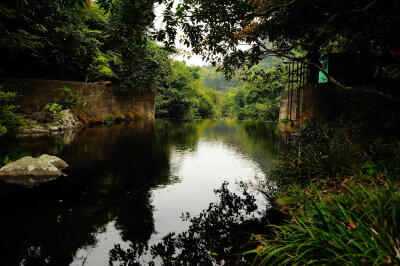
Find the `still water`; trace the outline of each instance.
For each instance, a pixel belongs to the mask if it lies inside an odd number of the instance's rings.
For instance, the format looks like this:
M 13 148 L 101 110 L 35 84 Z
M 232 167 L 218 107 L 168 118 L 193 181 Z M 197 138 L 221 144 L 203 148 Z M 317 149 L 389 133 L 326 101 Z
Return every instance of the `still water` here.
M 0 152 L 3 159 L 6 154 L 10 158 L 26 155 L 36 156 L 45 153 L 55 155 L 65 160 L 70 166 L 64 171 L 68 176 L 32 187 L 0 183 L 0 241 L 1 265 L 118 265 L 124 262 L 130 265 L 165 264 L 163 260 L 152 257 L 148 248 L 162 241 L 163 237 L 172 232 L 181 233 L 189 228 L 191 221 L 182 219 L 182 213 L 188 213 L 195 217 L 212 202 L 217 202 L 218 198 L 214 190 L 220 188 L 225 181 L 229 181 L 228 190 L 235 192 L 240 191 L 235 182 L 255 183 L 266 179 L 266 174 L 276 161 L 278 152 L 277 124 L 273 123 L 225 121 L 211 121 L 207 120 L 187 122 L 157 120 L 152 122 L 140 121 L 118 124 L 110 127 L 102 126 L 84 128 L 77 132 L 61 136 L 19 139 L 1 147 Z

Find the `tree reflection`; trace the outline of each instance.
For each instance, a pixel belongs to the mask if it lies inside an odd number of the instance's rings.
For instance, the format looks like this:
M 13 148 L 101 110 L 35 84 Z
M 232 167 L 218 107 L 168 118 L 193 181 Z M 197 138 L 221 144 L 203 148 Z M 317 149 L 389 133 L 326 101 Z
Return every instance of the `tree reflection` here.
M 252 232 L 260 233 L 267 223 L 265 218 L 259 217 L 262 210 L 256 205 L 254 197 L 243 184 L 240 196 L 229 191 L 226 183 L 216 191 L 219 198 L 218 203 L 214 203 L 196 217 L 185 217 L 192 224 L 188 230 L 180 234 L 170 234 L 164 237 L 162 242 L 149 247 L 149 242 L 155 230 L 155 223 L 151 196 L 152 190 L 176 182 L 176 178 L 171 175 L 171 153 L 175 150 L 191 151 L 195 149 L 200 138 L 213 138 L 242 149 L 248 154 L 257 149 L 265 151 L 258 156 L 264 160 L 273 148 L 268 146 L 268 139 L 264 144 L 263 128 L 259 126 L 258 140 L 253 140 L 249 132 L 255 132 L 255 127 L 245 131 L 239 124 L 231 122 L 203 121 L 184 122 L 172 121 L 157 121 L 157 124 L 137 121 L 127 124 L 123 123 L 112 127 L 87 127 L 79 131 L 73 141 L 66 143 L 52 137 L 30 138 L 20 139 L 0 148 L 0 155 L 10 154 L 12 151 L 35 156 L 45 153 L 57 154 L 71 165 L 64 171 L 69 175 L 30 189 L 0 182 L 0 215 L 6 218 L 0 219 L 0 249 L 4 254 L 1 265 L 67 265 L 74 262 L 74 255 L 79 251 L 87 251 L 99 244 L 96 236 L 104 232 L 110 223 L 114 225 L 123 241 L 130 244 L 128 251 L 117 245 L 110 252 L 110 264 L 139 265 L 143 256 L 154 256 L 154 260 L 167 265 L 174 261 L 179 264 L 205 264 L 227 262 L 234 264 L 245 263 L 252 259 L 233 254 L 252 248 L 249 237 Z M 278 216 L 270 209 L 265 217 L 273 218 Z
M 73 142 L 63 147 L 61 156 L 71 165 L 65 170 L 69 177 L 63 177 L 30 189 L 0 183 L 0 215 L 8 219 L 0 219 L 0 251 L 7 251 L 6 256 L 2 257 L 2 265 L 69 265 L 73 260 L 77 250 L 89 250 L 97 244 L 96 235 L 105 231 L 108 224 L 113 221 L 123 240 L 128 241 L 139 247 L 145 247 L 154 230 L 154 220 L 151 207 L 149 191 L 152 187 L 169 182 L 169 158 L 166 147 L 154 144 L 154 125 L 142 122 L 118 125 L 110 127 L 83 128 Z M 27 139 L 19 139 L 20 148 L 29 154 L 44 153 L 50 150 L 55 141 L 47 136 L 30 143 Z
M 171 233 L 165 236 L 160 243 L 151 246 L 150 251 L 154 260 L 158 260 L 164 265 L 205 265 L 220 264 L 239 265 L 248 264 L 254 259 L 250 256 L 245 257 L 241 255 L 242 252 L 253 248 L 255 244 L 250 239 L 252 233 L 268 233 L 268 228 L 265 226 L 270 222 L 276 223 L 282 219 L 282 214 L 273 208 L 271 208 L 266 211 L 261 211 L 266 207 L 258 204 L 254 195 L 250 193 L 247 185 L 239 183 L 240 191 L 240 195 L 232 192 L 228 189 L 228 183 L 224 182 L 220 189 L 214 190 L 219 199 L 218 203 L 211 203 L 208 208 L 204 210 L 197 216 L 192 217 L 188 214 L 183 215 L 182 219 L 190 221 L 190 225 L 189 229 L 179 234 Z M 133 246 L 126 250 L 122 249 L 118 244 L 110 252 L 109 265 L 140 265 L 138 261 L 139 257 L 139 253 L 137 247 Z

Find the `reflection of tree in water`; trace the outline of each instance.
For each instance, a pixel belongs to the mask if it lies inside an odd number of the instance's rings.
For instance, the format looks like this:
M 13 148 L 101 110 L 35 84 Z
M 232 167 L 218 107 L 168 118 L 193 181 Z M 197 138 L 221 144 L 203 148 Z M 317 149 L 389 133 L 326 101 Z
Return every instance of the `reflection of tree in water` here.
M 169 182 L 169 158 L 166 147 L 154 144 L 154 127 L 145 128 L 140 124 L 120 125 L 110 128 L 84 128 L 70 145 L 65 146 L 60 156 L 71 165 L 65 171 L 70 177 L 63 177 L 30 189 L 0 183 L 0 215 L 8 219 L 0 219 L 0 251 L 8 250 L 6 256 L 2 257 L 2 265 L 70 265 L 77 250 L 89 249 L 97 243 L 96 235 L 105 231 L 108 224 L 113 221 L 123 240 L 128 241 L 138 246 L 145 246 L 154 230 L 154 222 L 150 200 L 150 189 L 155 186 Z M 36 139 L 36 146 L 23 139 L 19 142 L 21 149 L 31 154 L 43 153 L 51 149 L 54 142 L 47 138 Z
M 193 150 L 197 142 L 201 135 L 201 131 L 202 125 L 206 125 L 209 121 L 187 121 L 161 120 L 157 120 L 155 130 L 156 134 L 156 138 L 158 142 L 163 144 L 165 147 L 169 148 L 173 146 L 181 150 Z
M 179 234 L 171 233 L 165 236 L 161 242 L 151 247 L 151 252 L 153 259 L 161 261 L 163 265 L 204 265 L 219 264 L 223 263 L 231 265 L 238 265 L 249 264 L 253 258 L 240 255 L 243 251 L 254 248 L 255 243 L 250 242 L 250 237 L 252 233 L 268 233 L 266 226 L 269 222 L 275 222 L 282 219 L 282 214 L 272 208 L 264 212 L 261 211 L 254 196 L 249 191 L 248 187 L 242 183 L 240 185 L 241 195 L 238 195 L 228 190 L 228 183 L 225 182 L 220 189 L 214 191 L 219 198 L 218 203 L 211 203 L 208 208 L 202 211 L 198 216 L 191 217 L 187 213 L 183 219 L 189 220 L 191 224 L 188 230 Z M 134 245 L 128 250 L 122 249 L 118 244 L 110 252 L 110 257 L 109 264 L 138 265 L 138 251 Z
M 97 244 L 96 235 L 105 231 L 108 224 L 112 221 L 120 232 L 123 241 L 131 243 L 131 251 L 126 251 L 116 247 L 111 251 L 111 261 L 124 261 L 133 264 L 141 255 L 149 249 L 148 242 L 154 230 L 153 211 L 151 207 L 150 189 L 175 182 L 171 174 L 170 154 L 172 149 L 189 150 L 195 149 L 199 138 L 214 134 L 216 139 L 225 137 L 244 147 L 253 147 L 250 138 L 233 124 L 210 121 L 181 122 L 175 121 L 158 121 L 156 125 L 138 122 L 107 127 L 84 128 L 77 134 L 76 139 L 67 145 L 55 138 L 45 137 L 33 140 L 28 138 L 12 142 L 6 147 L 0 147 L 0 155 L 5 155 L 12 151 L 35 156 L 44 153 L 54 153 L 67 161 L 70 165 L 65 171 L 69 176 L 29 189 L 12 186 L 0 182 L 0 214 L 5 219 L 0 219 L 0 249 L 3 255 L 1 265 L 67 265 L 72 262 L 77 251 L 88 249 Z M 167 264 L 174 260 L 181 262 L 216 262 L 223 260 L 241 261 L 241 258 L 226 256 L 243 250 L 237 248 L 247 242 L 249 233 L 254 232 L 259 233 L 266 221 L 250 217 L 258 211 L 254 207 L 250 196 L 237 196 L 228 191 L 224 186 L 219 191 L 220 203 L 212 205 L 199 216 L 190 219 L 192 226 L 188 231 L 178 235 L 168 235 L 163 242 L 151 249 L 155 257 Z M 251 211 L 249 215 L 240 216 L 247 211 Z M 263 131 L 260 127 L 260 140 Z
M 217 123 L 209 124 L 204 131 L 203 137 L 213 140 L 218 140 L 237 150 L 242 154 L 249 156 L 258 164 L 263 171 L 268 172 L 276 160 L 279 148 L 278 128 L 277 123 L 273 122 L 245 121 L 218 121 Z

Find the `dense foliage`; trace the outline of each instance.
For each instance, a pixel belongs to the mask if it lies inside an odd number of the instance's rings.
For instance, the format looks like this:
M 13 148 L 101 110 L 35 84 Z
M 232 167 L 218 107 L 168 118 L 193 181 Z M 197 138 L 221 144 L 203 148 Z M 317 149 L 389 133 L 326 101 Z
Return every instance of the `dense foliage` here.
M 0 47 L 2 76 L 29 77 L 73 79 L 84 79 L 86 71 L 101 46 L 101 34 L 99 29 L 104 29 L 106 23 L 91 12 L 83 12 L 86 8 L 79 5 L 74 1 L 56 1 L 42 0 L 40 1 L 5 1 L 0 4 Z
M 187 66 L 182 62 L 172 62 L 172 70 L 163 86 L 159 86 L 156 101 L 156 113 L 157 117 L 184 119 L 211 118 L 222 118 L 244 120 L 277 121 L 279 115 L 280 95 L 284 89 L 284 85 L 283 81 L 285 72 L 281 68 L 277 69 L 268 64 L 260 64 L 247 71 L 238 71 L 234 80 L 226 80 L 224 76 L 214 68 L 210 66 L 202 67 L 191 67 Z
M 147 39 L 147 33 L 154 20 L 154 0 L 139 1 L 119 0 L 117 1 L 100 1 L 100 4 L 109 11 L 109 18 L 106 32 L 108 35 L 109 49 L 106 57 L 109 61 L 110 67 L 113 72 L 113 78 L 124 88 L 133 88 L 137 90 L 155 90 L 164 79 L 169 70 L 167 54 L 154 44 Z
M 3 59 L 0 63 L 0 76 L 9 77 L 58 79 L 85 81 L 111 81 L 119 85 L 124 90 L 158 90 L 156 108 L 158 117 L 183 119 L 212 118 L 224 117 L 238 119 L 276 120 L 279 100 L 277 94 L 280 90 L 276 72 L 263 72 L 280 63 L 276 58 L 266 58 L 256 69 L 251 69 L 249 73 L 237 72 L 235 79 L 228 80 L 211 66 L 200 68 L 189 67 L 170 59 L 168 53 L 147 38 L 155 16 L 154 8 L 157 1 L 133 1 L 123 0 L 94 2 L 81 0 L 51 1 L 47 0 L 35 1 L 10 1 L 0 3 L 0 54 Z M 47 110 L 58 111 L 60 104 L 49 103 Z
M 201 68 L 200 73 L 205 86 L 224 93 L 228 91 L 231 88 L 233 88 L 237 87 L 242 84 L 241 80 L 236 77 L 233 78 L 229 80 L 226 79 L 224 75 L 220 72 L 218 72 L 216 68 L 211 65 L 208 65 Z
M 218 92 L 212 89 L 206 88 L 200 78 L 199 72 L 201 68 L 197 67 L 189 67 L 183 62 L 174 61 L 172 64 L 172 69 L 163 86 L 159 87 L 157 96 L 156 97 L 156 117 L 183 119 L 212 118 L 216 118 L 220 117 L 219 107 L 220 103 L 220 96 Z
M 251 120 L 274 121 L 278 121 L 281 92 L 284 90 L 284 85 L 282 82 L 283 77 L 281 71 L 274 69 L 265 71 L 258 67 L 254 67 L 242 75 L 243 85 L 236 88 L 232 89 L 225 94 L 224 100 L 222 108 L 222 112 L 225 117 L 234 118 L 241 120 L 247 119 Z
M 278 119 L 279 113 L 280 97 L 281 93 L 284 89 L 285 69 L 278 58 L 269 58 L 245 71 L 239 70 L 235 72 L 235 77 L 228 81 L 222 73 L 217 71 L 218 69 L 208 66 L 202 68 L 200 72 L 202 80 L 206 86 L 218 91 L 222 92 L 222 102 L 219 107 L 224 118 L 232 119 L 247 120 L 274 121 Z
M 155 1 L 127 1 L 123 0 L 94 2 L 74 0 L 58 1 L 43 0 L 37 1 L 10 1 L 0 3 L 0 55 L 2 59 L 0 66 L 0 75 L 10 77 L 59 79 L 83 81 L 95 81 L 110 80 L 121 85 L 124 89 L 151 90 L 155 89 L 160 81 L 166 74 L 167 68 L 165 63 L 167 56 L 160 48 L 147 40 L 146 34 L 154 18 L 153 9 Z

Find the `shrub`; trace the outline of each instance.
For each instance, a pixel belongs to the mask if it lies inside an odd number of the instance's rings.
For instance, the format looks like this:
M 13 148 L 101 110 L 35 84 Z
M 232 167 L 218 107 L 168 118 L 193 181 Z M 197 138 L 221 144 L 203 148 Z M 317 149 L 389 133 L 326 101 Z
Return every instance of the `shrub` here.
M 272 173 L 272 177 L 280 182 L 282 189 L 276 202 L 281 206 L 281 210 L 290 214 L 293 219 L 285 221 L 282 226 L 273 226 L 276 235 L 259 237 L 260 244 L 258 248 L 247 252 L 257 254 L 256 264 L 289 264 L 302 265 L 306 264 L 359 265 L 374 265 L 391 264 L 398 265 L 400 261 L 400 191 L 398 184 L 400 169 L 398 164 L 400 157 L 400 146 L 398 140 L 391 137 L 385 139 L 369 132 L 361 125 L 346 125 L 342 123 L 331 123 L 329 124 L 311 124 L 301 127 L 290 144 L 287 152 L 283 157 L 280 164 Z
M 46 109 L 53 113 L 53 114 L 57 114 L 63 110 L 63 106 L 57 103 L 48 103 L 47 105 L 46 103 L 45 109 Z
M 62 91 L 60 95 L 60 98 L 55 99 L 55 102 L 46 104 L 44 108 L 48 110 L 54 114 L 57 114 L 63 110 L 68 109 L 77 109 L 83 98 L 83 92 L 81 91 L 74 92 L 69 88 L 65 87 Z
M 88 78 L 91 80 L 102 80 L 100 81 L 108 80 L 112 79 L 114 74 L 110 67 L 110 64 L 111 58 L 108 54 L 104 54 L 99 51 L 97 51 L 96 55 L 93 60 L 93 61 L 88 70 L 89 74 L 88 73 Z
M 0 136 L 6 135 L 4 134 L 9 133 L 15 133 L 20 130 L 29 125 L 30 123 L 24 116 L 15 112 L 18 106 L 12 104 L 17 96 L 17 94 L 13 92 L 5 92 L 0 88 Z
M 61 97 L 58 101 L 58 104 L 63 106 L 66 109 L 75 109 L 82 100 L 83 96 L 83 92 L 81 91 L 74 92 L 69 88 L 65 87 L 61 93 Z
M 103 123 L 104 125 L 108 126 L 112 126 L 115 122 L 115 121 L 111 115 L 107 115 L 104 120 Z

